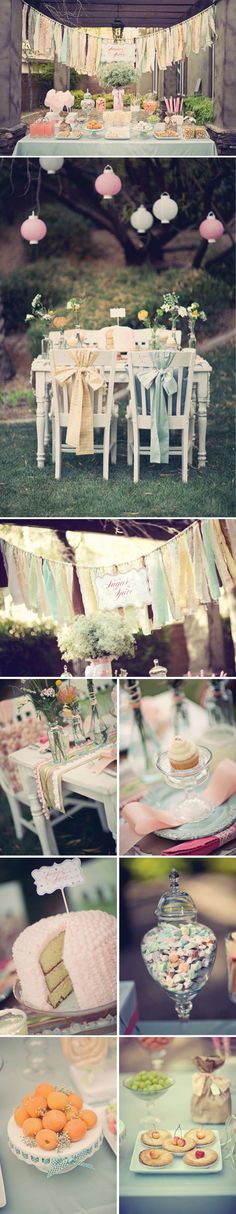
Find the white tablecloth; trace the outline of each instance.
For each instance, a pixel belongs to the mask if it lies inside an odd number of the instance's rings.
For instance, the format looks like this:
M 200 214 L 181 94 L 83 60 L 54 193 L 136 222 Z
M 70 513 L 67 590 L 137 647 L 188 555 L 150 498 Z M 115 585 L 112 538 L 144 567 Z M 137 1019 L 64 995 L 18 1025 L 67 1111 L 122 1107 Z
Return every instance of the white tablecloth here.
M 209 138 L 188 140 L 184 139 L 166 139 L 151 137 L 145 138 L 132 136 L 128 139 L 106 139 L 102 137 L 93 136 L 88 138 L 84 136 L 78 139 L 73 137 L 56 139 L 31 137 L 27 135 L 18 142 L 14 150 L 14 157 L 25 157 L 56 156 L 84 158 L 105 158 L 107 162 L 111 158 L 132 157 L 137 158 L 158 157 L 170 157 L 181 158 L 192 157 L 213 157 L 217 156 L 216 144 Z

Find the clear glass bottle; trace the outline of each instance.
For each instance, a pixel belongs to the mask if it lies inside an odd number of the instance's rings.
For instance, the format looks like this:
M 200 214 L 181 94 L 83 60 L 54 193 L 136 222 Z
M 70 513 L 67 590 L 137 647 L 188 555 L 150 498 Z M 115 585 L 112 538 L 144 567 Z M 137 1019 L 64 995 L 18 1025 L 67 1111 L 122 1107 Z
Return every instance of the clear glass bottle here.
M 65 762 L 68 757 L 68 745 L 66 736 L 66 732 L 60 724 L 55 722 L 52 724 L 48 724 L 48 735 L 51 752 L 54 764 L 55 763 Z
M 204 703 L 204 707 L 207 713 L 208 723 L 206 730 L 204 732 L 204 741 L 210 748 L 212 752 L 212 771 L 222 759 L 231 759 L 236 763 L 236 729 L 234 717 L 234 713 L 233 698 L 231 689 L 224 678 L 213 678 L 209 680 Z
M 90 723 L 89 721 L 88 733 L 94 744 L 100 746 L 104 745 L 107 740 L 108 733 L 108 729 L 98 710 L 96 695 L 95 694 L 94 683 L 92 679 L 87 679 L 87 686 L 89 695 L 91 710 Z
M 177 736 L 181 736 L 184 734 L 189 732 L 189 711 L 188 702 L 184 692 L 182 679 L 173 679 L 171 682 L 174 700 L 174 718 L 173 722 L 174 734 Z
M 73 711 L 71 721 L 71 727 L 73 744 L 76 748 L 81 745 L 85 742 L 85 736 L 83 731 L 82 720 L 79 712 L 75 713 Z
M 128 679 L 126 683 L 133 715 L 131 735 L 128 751 L 128 761 L 130 765 L 135 772 L 145 783 L 157 782 L 156 765 L 157 758 L 160 751 L 160 743 L 154 732 L 144 718 L 142 708 L 142 700 L 139 681 L 136 679 Z
M 141 944 L 142 956 L 149 972 L 174 1002 L 178 1018 L 185 1020 L 189 1018 L 192 1008 L 192 1000 L 207 981 L 215 961 L 217 945 L 216 937 L 210 928 L 197 921 L 197 909 L 190 895 L 179 888 L 179 874 L 174 868 L 169 875 L 170 889 L 161 896 L 155 913 L 159 924 L 146 933 Z

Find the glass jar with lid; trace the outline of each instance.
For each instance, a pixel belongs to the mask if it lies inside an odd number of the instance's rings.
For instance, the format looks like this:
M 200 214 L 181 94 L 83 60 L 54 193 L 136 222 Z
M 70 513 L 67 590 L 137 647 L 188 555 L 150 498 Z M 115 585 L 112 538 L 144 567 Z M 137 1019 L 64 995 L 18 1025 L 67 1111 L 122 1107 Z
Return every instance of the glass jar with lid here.
M 169 889 L 160 897 L 155 913 L 159 924 L 145 934 L 141 944 L 141 950 L 144 961 L 150 974 L 174 1001 L 177 1014 L 180 1019 L 188 1019 L 192 1009 L 192 1001 L 207 981 L 214 964 L 217 946 L 216 938 L 212 930 L 204 924 L 198 922 L 197 909 L 190 895 L 179 887 L 179 874 L 174 868 L 169 875 Z

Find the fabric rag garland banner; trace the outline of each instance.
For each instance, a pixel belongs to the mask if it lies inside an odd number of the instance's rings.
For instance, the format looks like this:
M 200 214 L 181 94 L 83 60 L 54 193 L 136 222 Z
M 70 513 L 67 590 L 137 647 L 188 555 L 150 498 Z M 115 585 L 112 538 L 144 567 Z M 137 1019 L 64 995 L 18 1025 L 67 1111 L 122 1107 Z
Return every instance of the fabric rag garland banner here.
M 35 57 L 43 57 L 53 60 L 56 54 L 59 61 L 83 74 L 94 76 L 99 72 L 99 64 L 120 58 L 131 64 L 136 63 L 137 74 L 153 71 L 156 56 L 158 67 L 163 71 L 172 64 L 212 46 L 216 35 L 216 27 L 213 6 L 204 9 L 189 18 L 189 2 L 186 6 L 187 18 L 170 27 L 161 28 L 125 28 L 121 45 L 113 43 L 111 28 L 91 28 L 91 26 L 66 26 L 56 13 L 56 6 L 46 15 L 46 5 L 44 11 L 38 12 L 27 4 L 23 4 L 23 47 L 27 43 Z M 66 5 L 64 15 L 64 23 L 66 16 Z M 39 2 L 38 8 L 44 8 Z M 95 24 L 99 26 L 99 20 Z
M 236 586 L 236 520 L 203 519 L 195 521 L 160 547 L 156 546 L 147 557 L 141 556 L 123 565 L 112 565 L 110 569 L 85 566 L 78 561 L 74 564 L 64 561 L 47 559 L 14 545 L 0 534 L 0 545 L 8 580 L 9 591 L 15 604 L 23 604 L 41 617 L 52 618 L 58 623 L 72 620 L 76 614 L 94 615 L 100 609 L 124 611 L 135 630 L 141 629 L 146 635 L 154 628 L 161 628 L 165 625 L 183 621 L 185 616 L 193 614 L 200 605 L 219 601 L 222 588 L 227 594 Z M 150 606 L 154 622 L 150 622 Z

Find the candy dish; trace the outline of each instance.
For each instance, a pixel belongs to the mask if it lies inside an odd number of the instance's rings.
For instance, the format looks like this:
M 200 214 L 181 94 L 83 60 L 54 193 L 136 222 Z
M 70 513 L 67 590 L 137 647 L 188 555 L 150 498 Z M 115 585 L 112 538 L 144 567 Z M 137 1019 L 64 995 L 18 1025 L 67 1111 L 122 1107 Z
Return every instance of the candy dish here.
M 158 1074 L 154 1072 L 141 1072 L 137 1075 L 127 1077 L 123 1082 L 124 1087 L 134 1096 L 146 1102 L 146 1110 L 145 1119 L 142 1113 L 141 1122 L 144 1129 L 157 1129 L 160 1124 L 160 1120 L 156 1114 L 156 1102 L 161 1096 L 165 1094 L 169 1087 L 173 1085 L 175 1081 L 172 1078 Z M 138 1082 L 140 1081 L 140 1087 L 134 1086 Z
M 222 1171 L 222 1156 L 220 1138 L 218 1131 L 215 1132 L 213 1148 L 210 1147 L 202 1148 L 205 1153 L 196 1159 L 195 1155 L 196 1147 L 187 1151 L 186 1155 L 174 1155 L 171 1151 L 167 1151 L 166 1147 L 161 1148 L 169 1158 L 165 1160 L 163 1166 L 154 1159 L 148 1164 L 143 1162 L 140 1156 L 145 1149 L 143 1141 L 143 1132 L 139 1130 L 135 1143 L 132 1156 L 130 1163 L 130 1171 L 136 1173 L 143 1174 L 168 1173 L 180 1175 L 198 1174 L 202 1175 L 206 1170 L 215 1173 Z M 172 1137 L 173 1131 L 166 1130 L 166 1141 Z M 212 1161 L 208 1160 L 207 1151 L 213 1156 Z M 194 1130 L 189 1132 L 194 1134 Z
M 198 796 L 198 789 L 206 785 L 208 778 L 208 773 L 212 757 L 212 753 L 208 747 L 198 746 L 198 763 L 191 767 L 178 769 L 173 767 L 170 761 L 169 752 L 163 752 L 157 760 L 156 765 L 158 769 L 164 777 L 167 784 L 174 790 L 178 791 L 183 790 L 184 794 L 183 800 L 178 808 L 178 819 L 180 823 L 185 821 L 190 822 L 196 819 L 198 822 L 210 814 L 214 807 L 210 802 L 202 796 Z

